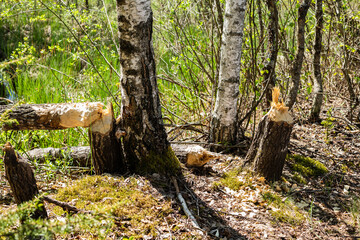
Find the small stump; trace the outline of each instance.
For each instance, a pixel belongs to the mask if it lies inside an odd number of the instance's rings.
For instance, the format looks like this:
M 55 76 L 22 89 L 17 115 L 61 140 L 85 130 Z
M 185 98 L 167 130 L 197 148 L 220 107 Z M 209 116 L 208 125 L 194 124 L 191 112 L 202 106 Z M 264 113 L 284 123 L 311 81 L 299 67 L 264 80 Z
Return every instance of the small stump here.
M 273 93 L 273 100 L 270 111 L 262 119 L 259 124 L 253 140 L 245 159 L 245 165 L 251 166 L 255 172 L 265 177 L 269 181 L 275 181 L 280 179 L 288 150 L 288 146 L 293 125 L 293 120 L 283 102 L 278 103 L 278 99 L 280 92 L 278 88 L 274 88 Z
M 3 150 L 5 151 L 4 160 L 6 178 L 9 183 L 11 189 L 16 203 L 18 205 L 24 202 L 34 199 L 39 192 L 36 184 L 36 180 L 33 172 L 31 168 L 30 164 L 24 161 L 20 160 L 17 154 L 14 150 L 10 143 L 6 143 Z M 43 204 L 30 216 L 33 218 L 47 218 L 47 213 L 45 208 Z

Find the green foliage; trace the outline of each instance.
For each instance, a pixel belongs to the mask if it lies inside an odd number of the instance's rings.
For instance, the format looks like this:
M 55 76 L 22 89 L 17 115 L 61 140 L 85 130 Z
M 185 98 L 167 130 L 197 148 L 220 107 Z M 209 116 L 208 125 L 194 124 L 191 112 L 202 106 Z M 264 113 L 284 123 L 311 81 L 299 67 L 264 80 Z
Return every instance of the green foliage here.
M 349 210 L 350 210 L 351 215 L 353 219 L 353 224 L 358 227 L 358 230 L 360 230 L 359 226 L 360 220 L 360 199 L 357 197 L 353 197 L 351 202 Z
M 329 144 L 330 140 L 329 142 L 329 137 L 333 128 L 334 128 L 334 123 L 335 119 L 332 116 L 332 109 L 330 108 L 327 112 L 327 118 L 321 122 L 321 126 L 322 124 L 325 128 L 326 140 L 325 138 L 327 144 Z
M 245 177 L 240 179 L 239 177 L 242 172 L 242 168 L 236 168 L 234 169 L 223 174 L 223 175 L 219 182 L 214 182 L 212 187 L 215 191 L 216 190 L 220 187 L 227 187 L 235 191 L 238 191 L 241 187 L 246 186 L 253 188 L 252 187 L 252 181 L 253 181 L 251 172 L 246 172 Z
M 37 209 L 37 203 L 38 199 L 34 200 L 20 205 L 15 211 L 7 212 L 6 214 L 0 215 L 0 237 L 6 237 L 6 239 L 36 239 L 40 238 L 45 239 L 54 239 L 55 235 L 64 237 L 68 236 L 70 233 L 76 235 L 81 233 L 84 236 L 95 236 L 100 239 L 106 239 L 106 237 L 109 233 L 108 230 L 112 228 L 113 224 L 112 220 L 97 216 L 85 215 L 75 215 L 62 218 L 47 220 L 40 219 L 35 220 L 28 217 Z

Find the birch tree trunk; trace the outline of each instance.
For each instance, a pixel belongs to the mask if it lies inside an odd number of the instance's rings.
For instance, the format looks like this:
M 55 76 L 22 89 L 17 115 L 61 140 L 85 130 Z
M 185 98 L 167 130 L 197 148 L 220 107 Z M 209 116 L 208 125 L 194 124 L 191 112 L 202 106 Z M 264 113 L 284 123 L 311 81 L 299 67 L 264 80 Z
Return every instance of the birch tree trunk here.
M 308 10 L 310 6 L 311 0 L 304 0 L 300 6 L 298 10 L 298 24 L 297 43 L 298 47 L 296 56 L 291 72 L 292 77 L 291 80 L 291 85 L 289 93 L 286 100 L 286 106 L 288 106 L 290 110 L 291 109 L 295 103 L 299 88 L 300 84 L 300 79 L 303 60 L 304 56 L 305 46 L 305 29 L 306 17 Z
M 323 17 L 322 0 L 317 0 L 316 5 L 316 22 L 315 41 L 314 50 L 315 50 L 313 63 L 314 65 L 314 74 L 315 78 L 314 87 L 314 97 L 311 111 L 310 116 L 310 121 L 315 122 L 319 121 L 321 117 L 319 117 L 321 109 L 323 97 L 323 89 L 321 69 L 320 60 L 321 56 L 322 44 L 322 35 L 323 21 Z
M 265 65 L 264 70 L 264 87 L 268 86 L 267 87 L 266 92 L 266 106 L 270 108 L 270 104 L 272 97 L 272 90 L 275 86 L 276 82 L 276 78 L 275 69 L 277 60 L 278 50 L 278 40 L 279 42 L 278 31 L 279 27 L 278 20 L 278 12 L 276 2 L 276 0 L 268 0 L 266 1 L 270 15 L 270 21 L 268 27 L 269 41 L 268 39 L 269 44 L 270 52 L 267 58 L 268 60 Z
M 123 139 L 124 150 L 125 156 L 129 164 L 130 170 L 137 172 L 148 172 L 173 173 L 178 169 L 179 163 L 170 146 L 163 123 L 155 70 L 155 65 L 152 42 L 152 13 L 150 0 L 117 0 L 118 16 L 118 24 L 120 36 L 120 63 L 122 68 L 121 91 L 122 102 L 120 127 L 125 130 L 126 134 Z
M 235 145 L 237 142 L 237 128 L 237 117 L 239 89 L 240 68 L 241 60 L 243 31 L 246 7 L 246 0 L 231 0 L 226 1 L 224 26 L 222 40 L 220 65 L 219 82 L 214 110 L 212 117 L 210 136 L 210 142 L 215 143 L 220 143 L 226 145 Z M 217 151 L 222 150 L 218 147 L 214 147 L 213 150 Z

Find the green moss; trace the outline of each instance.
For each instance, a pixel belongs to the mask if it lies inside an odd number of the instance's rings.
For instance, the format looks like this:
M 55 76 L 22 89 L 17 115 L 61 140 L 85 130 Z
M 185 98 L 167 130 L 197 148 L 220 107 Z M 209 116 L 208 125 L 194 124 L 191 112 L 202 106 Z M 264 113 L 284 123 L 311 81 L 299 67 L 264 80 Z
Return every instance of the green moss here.
M 292 225 L 299 225 L 303 223 L 306 218 L 294 204 L 291 200 L 292 199 L 286 198 L 284 201 L 278 194 L 268 191 L 263 193 L 262 192 L 262 196 L 265 201 L 272 207 L 272 210 L 270 210 L 270 214 L 278 221 L 291 224 Z
M 102 176 L 88 176 L 75 182 L 72 186 L 62 189 L 58 193 L 55 198 L 61 201 L 69 202 L 74 201 L 76 207 L 83 209 L 90 210 L 106 214 L 110 213 L 114 216 L 129 219 L 125 224 L 118 225 L 111 230 L 114 232 L 119 232 L 121 236 L 134 236 L 136 239 L 146 235 L 158 236 L 157 227 L 163 227 L 167 224 L 162 219 L 172 213 L 171 201 L 162 201 L 155 199 L 151 194 L 145 193 L 149 185 L 145 184 L 140 188 L 136 179 L 131 177 L 126 179 L 122 178 L 117 179 L 112 177 Z M 57 214 L 64 214 L 63 210 L 58 208 L 53 210 Z
M 291 166 L 290 166 L 292 170 L 297 172 L 303 176 L 307 177 L 314 176 L 319 176 L 324 174 L 328 172 L 328 169 L 320 162 L 316 160 L 309 157 L 305 157 L 300 155 L 288 155 L 287 158 L 291 164 Z
M 176 175 L 180 169 L 180 163 L 174 152 L 170 146 L 169 146 L 167 150 L 162 154 L 158 152 L 152 151 L 150 153 L 147 157 L 147 158 L 140 162 L 137 167 L 137 172 L 142 173 L 157 173 L 171 175 Z
M 307 181 L 302 175 L 297 172 L 296 171 L 293 175 L 293 179 L 298 183 L 305 184 L 307 183 Z
M 241 187 L 246 186 L 247 186 L 251 187 L 252 185 L 250 178 L 251 177 L 251 173 L 249 172 L 244 178 L 244 180 L 239 180 L 239 175 L 242 171 L 242 168 L 236 168 L 226 173 L 225 172 L 219 182 L 215 182 L 211 185 L 213 190 L 217 190 L 221 187 L 227 187 L 235 191 L 238 191 Z

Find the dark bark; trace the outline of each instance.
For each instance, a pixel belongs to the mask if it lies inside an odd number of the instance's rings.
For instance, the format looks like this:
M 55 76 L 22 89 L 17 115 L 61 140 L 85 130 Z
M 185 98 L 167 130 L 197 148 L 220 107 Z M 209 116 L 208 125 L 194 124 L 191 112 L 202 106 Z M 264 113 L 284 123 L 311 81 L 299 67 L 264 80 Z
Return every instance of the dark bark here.
M 18 106 L 10 105 L 0 106 L 0 115 L 5 113 L 6 117 L 10 120 L 16 120 L 16 123 L 8 124 L 4 124 L 2 128 L 4 130 L 55 130 L 76 127 L 86 127 L 90 126 L 92 122 L 100 118 L 102 114 L 102 108 L 104 106 L 100 103 L 64 103 L 62 104 L 26 104 Z M 87 114 L 83 115 L 84 111 Z
M 276 3 L 276 0 L 266 0 L 267 6 L 270 13 L 270 18 L 268 28 L 268 47 L 271 51 L 267 57 L 269 59 L 266 63 L 264 67 L 264 71 L 263 78 L 264 79 L 263 86 L 269 85 L 266 91 L 266 106 L 270 108 L 271 97 L 272 99 L 272 94 L 271 90 L 275 87 L 276 81 L 276 75 L 275 71 L 277 59 L 278 51 L 278 43 L 279 35 L 278 31 L 279 27 L 278 18 L 278 11 Z
M 116 126 L 112 107 L 110 107 L 109 112 L 100 119 L 93 123 L 89 130 L 89 135 L 90 143 L 91 147 L 92 157 L 94 168 L 96 174 L 109 173 L 122 173 L 126 171 L 126 166 L 124 160 L 120 137 L 118 139 L 116 136 Z
M 321 61 L 322 39 L 323 21 L 323 17 L 322 0 L 317 0 L 316 7 L 316 20 L 315 41 L 314 50 L 315 50 L 313 62 L 314 68 L 315 83 L 314 84 L 314 98 L 311 111 L 310 118 L 310 122 L 316 122 L 320 120 L 320 116 L 319 118 L 323 97 L 323 86 L 322 81 L 321 64 L 320 66 Z
M 179 164 L 171 149 L 163 123 L 155 70 L 155 64 L 152 43 L 152 12 L 149 0 L 139 0 L 135 1 L 125 0 L 117 0 L 118 14 L 118 19 L 120 38 L 120 63 L 122 68 L 121 91 L 122 103 L 121 124 L 121 128 L 125 130 L 127 134 L 123 137 L 124 152 L 131 171 L 142 172 L 156 172 L 173 174 L 178 168 Z
M 19 156 L 14 150 L 10 143 L 6 143 L 3 149 L 5 153 L 4 157 L 4 161 L 6 177 L 7 181 L 8 181 L 15 200 L 16 204 L 20 204 L 34 199 L 39 193 L 33 171 L 32 170 L 30 164 L 22 160 L 19 160 Z M 33 218 L 47 218 L 47 213 L 44 205 L 40 205 L 37 209 L 31 216 Z
M 245 165 L 251 165 L 255 172 L 265 177 L 269 181 L 275 181 L 280 179 L 288 150 L 288 146 L 293 125 L 283 121 L 276 122 L 271 120 L 268 115 L 265 115 L 259 124 L 253 140 L 245 159 Z
M 286 105 L 291 109 L 296 101 L 297 96 L 300 84 L 300 79 L 302 66 L 304 57 L 305 45 L 305 29 L 306 17 L 308 10 L 310 6 L 311 0 L 303 0 L 303 1 L 298 10 L 298 22 L 297 45 L 297 53 L 292 67 L 291 74 L 291 85 L 289 93 L 286 101 Z

